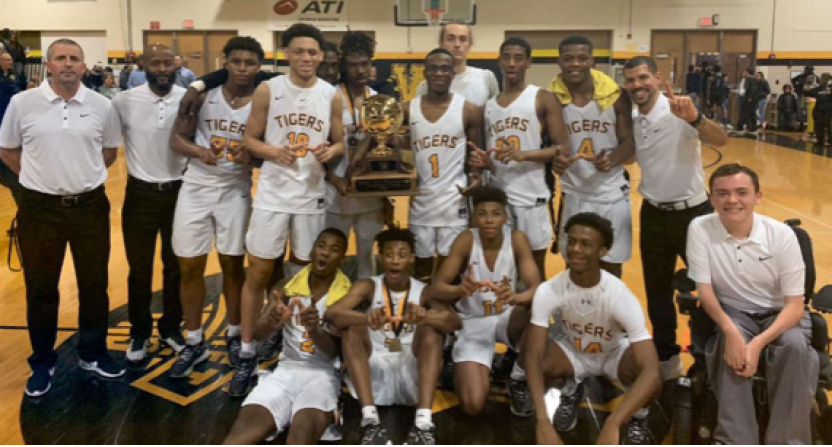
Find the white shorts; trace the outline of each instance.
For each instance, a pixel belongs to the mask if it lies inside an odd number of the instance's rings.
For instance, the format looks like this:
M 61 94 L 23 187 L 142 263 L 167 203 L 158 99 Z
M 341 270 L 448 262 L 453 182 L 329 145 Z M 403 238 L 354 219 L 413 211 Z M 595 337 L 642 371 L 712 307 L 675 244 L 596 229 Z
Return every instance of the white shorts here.
M 394 353 L 376 349 L 372 352 L 369 361 L 372 391 L 375 404 L 383 406 L 392 405 L 398 405 L 413 406 L 417 404 L 418 392 L 418 361 L 409 345 L 402 352 Z M 353 397 L 358 398 L 351 378 L 348 376 L 346 381 Z
M 409 228 L 415 237 L 415 253 L 418 258 L 431 258 L 436 254 L 443 256 L 448 256 L 451 247 L 456 237 L 465 230 L 468 229 L 466 225 L 443 227 L 436 227 L 417 225 L 410 225 Z
M 563 211 L 560 224 L 560 246 L 562 255 L 566 258 L 566 252 L 567 236 L 565 232 L 565 227 L 570 217 L 583 212 L 593 212 L 607 219 L 611 222 L 614 234 L 613 245 L 602 260 L 609 263 L 622 264 L 631 258 L 632 250 L 632 214 L 630 201 L 628 197 L 616 202 L 607 203 L 587 201 L 570 194 L 563 194 Z
M 285 253 L 286 243 L 291 230 L 291 248 L 295 257 L 302 261 L 310 261 L 312 248 L 317 237 L 324 228 L 325 218 L 323 214 L 293 214 L 270 211 L 262 209 L 254 209 L 246 238 L 246 248 L 250 254 L 263 259 L 274 259 Z
M 462 318 L 463 328 L 456 332 L 457 337 L 452 354 L 454 363 L 471 362 L 482 364 L 490 370 L 495 352 L 495 343 L 499 342 L 505 344 L 513 349 L 508 338 L 508 327 L 512 309 L 508 309 L 500 314 L 481 317 Z
M 556 338 L 554 342 L 560 346 L 572 365 L 575 375 L 575 379 L 579 384 L 584 378 L 603 376 L 612 381 L 618 381 L 618 373 L 619 365 L 623 356 L 630 344 L 627 337 L 622 337 L 619 345 L 610 352 L 599 354 L 587 354 L 578 352 L 575 347 L 572 341 L 563 335 Z
M 530 242 L 531 248 L 534 251 L 549 249 L 553 235 L 551 221 L 549 217 L 549 213 L 546 205 L 541 206 L 525 207 L 509 205 L 508 210 L 509 210 L 510 218 L 507 223 L 510 228 L 519 230 L 526 234 Z
M 242 405 L 259 405 L 268 410 L 274 418 L 277 434 L 285 430 L 297 412 L 304 409 L 315 409 L 330 413 L 336 409 L 338 400 L 340 381 L 334 369 L 308 367 L 287 362 L 281 362 L 273 373 L 260 380 L 257 386 L 250 393 Z
M 330 228 L 330 227 L 339 229 L 349 238 L 351 228 L 356 232 L 356 243 L 360 246 L 369 246 L 371 250 L 376 236 L 384 226 L 384 222 L 382 210 L 351 214 L 339 214 L 326 212 L 326 223 L 325 227 Z
M 241 256 L 245 254 L 245 235 L 251 213 L 251 183 L 243 182 L 231 186 L 223 187 L 206 186 L 187 183 L 182 185 L 177 201 L 173 226 L 172 247 L 175 254 L 180 257 L 195 257 L 209 254 L 212 248 L 211 243 L 215 237 L 217 250 L 220 254 L 232 256 Z

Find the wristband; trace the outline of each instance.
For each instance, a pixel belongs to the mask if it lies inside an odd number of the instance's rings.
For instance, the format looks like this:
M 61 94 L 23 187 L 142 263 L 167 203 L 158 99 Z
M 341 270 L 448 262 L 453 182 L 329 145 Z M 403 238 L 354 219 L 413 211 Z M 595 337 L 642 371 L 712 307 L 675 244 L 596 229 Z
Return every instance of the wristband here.
M 201 80 L 196 80 L 189 85 L 189 87 L 194 89 L 199 92 L 203 92 L 206 88 L 206 84 Z

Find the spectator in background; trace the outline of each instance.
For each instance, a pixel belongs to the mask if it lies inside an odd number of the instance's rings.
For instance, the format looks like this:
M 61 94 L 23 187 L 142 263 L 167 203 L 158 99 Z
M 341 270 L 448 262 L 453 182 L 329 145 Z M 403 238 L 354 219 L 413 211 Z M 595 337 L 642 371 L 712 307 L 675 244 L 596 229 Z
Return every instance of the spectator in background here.
M 701 104 L 704 109 L 708 101 L 707 94 L 709 79 L 713 72 L 707 61 L 703 61 L 700 65 L 701 88 L 701 92 L 703 96 L 701 99 Z
M 104 76 L 103 85 L 98 88 L 98 92 L 108 98 L 112 100 L 114 96 L 118 93 L 122 91 L 115 83 L 115 79 L 113 73 L 105 73 Z
M 805 67 L 803 73 L 800 74 L 792 78 L 791 82 L 794 87 L 794 92 L 797 96 L 801 105 L 798 109 L 798 120 L 800 124 L 800 130 L 803 130 L 806 119 L 806 103 L 804 95 L 804 89 L 808 76 L 814 76 L 814 67 L 810 65 Z
M 783 86 L 783 93 L 777 100 L 777 107 L 779 116 L 778 121 L 778 126 L 779 130 L 794 130 L 794 125 L 796 121 L 799 103 L 798 97 L 792 92 L 792 86 L 787 84 Z
M 10 42 L 10 38 L 12 33 L 10 29 L 8 28 L 4 28 L 0 34 L 0 44 L 3 48 L 4 50 L 9 47 Z
M 771 93 L 771 89 L 769 83 L 765 78 L 763 72 L 756 72 L 755 79 L 763 91 L 760 92 L 761 98 L 757 107 L 757 118 L 761 126 L 764 130 L 766 126 L 766 105 L 768 101 L 768 97 Z
M 695 67 L 693 64 L 688 67 L 688 72 L 686 76 L 685 92 L 691 99 L 697 107 L 699 109 L 701 109 L 700 99 L 702 91 L 702 78 L 699 67 Z
M 0 123 L 2 123 L 4 116 L 13 96 L 26 89 L 27 84 L 24 76 L 13 70 L 13 58 L 8 52 L 0 52 Z M 6 165 L 0 159 L 0 183 L 11 190 L 15 202 L 18 202 L 22 190 L 18 181 L 18 176 Z
M 193 82 L 197 79 L 195 73 L 183 64 L 183 60 L 181 56 L 178 55 L 174 57 L 174 63 L 176 67 L 176 79 L 175 84 L 184 88 L 186 88 Z
M 40 85 L 41 81 L 40 75 L 36 73 L 32 75 L 32 77 L 27 85 L 26 90 L 38 87 Z
M 11 56 L 13 60 L 13 67 L 15 72 L 22 74 L 24 70 L 24 66 L 26 59 L 26 49 L 19 41 L 18 33 L 12 33 L 7 44 L 4 43 L 6 50 Z
M 133 88 L 146 83 L 146 73 L 143 67 L 144 61 L 143 55 L 137 61 L 137 67 L 129 76 L 128 84 L 127 89 Z
M 709 69 L 710 75 L 708 79 L 707 90 L 707 96 L 708 116 L 715 121 L 722 123 L 724 114 L 723 100 L 725 92 L 725 79 L 721 71 L 721 67 L 717 65 Z
M 831 86 L 832 76 L 828 73 L 822 73 L 819 85 L 809 90 L 804 89 L 804 96 L 816 98 L 816 103 L 812 114 L 817 142 L 818 146 L 827 146 L 832 145 L 832 134 L 830 134 L 832 123 L 832 84 Z M 803 87 L 808 88 L 808 84 Z
M 91 90 L 97 91 L 103 84 L 103 69 L 99 62 L 91 69 L 87 70 L 87 71 L 82 79 L 82 83 Z
M 756 115 L 757 105 L 763 90 L 760 85 L 754 77 L 754 72 L 750 67 L 742 71 L 742 79 L 737 88 L 736 92 L 740 99 L 740 114 L 737 126 L 737 131 L 730 136 L 744 136 L 748 134 L 756 136 L 757 126 L 757 119 Z
M 128 63 L 124 67 L 119 76 L 119 88 L 122 90 L 128 90 L 128 84 L 130 76 L 133 70 L 132 64 Z

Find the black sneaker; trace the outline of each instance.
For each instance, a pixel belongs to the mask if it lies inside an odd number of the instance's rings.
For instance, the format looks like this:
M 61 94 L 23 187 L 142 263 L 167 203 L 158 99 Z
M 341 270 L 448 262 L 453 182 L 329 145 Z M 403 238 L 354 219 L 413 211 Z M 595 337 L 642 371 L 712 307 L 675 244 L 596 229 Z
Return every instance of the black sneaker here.
M 518 380 L 510 379 L 508 386 L 508 393 L 511 399 L 511 404 L 510 408 L 513 415 L 520 417 L 530 417 L 534 415 L 534 404 L 530 395 L 527 382 Z
M 240 360 L 240 354 L 242 346 L 241 337 L 239 336 L 234 336 L 230 337 L 226 336 L 226 342 L 228 353 L 228 357 L 229 365 L 235 368 L 239 366 Z
M 196 365 L 207 360 L 209 356 L 209 353 L 203 341 L 196 345 L 186 345 L 184 349 L 178 354 L 178 358 L 171 367 L 169 371 L 169 376 L 175 378 L 183 378 L 190 375 Z
M 655 444 L 651 433 L 649 429 L 648 418 L 646 417 L 633 417 L 628 423 L 626 429 L 626 435 L 623 444 L 628 445 L 650 445 Z
M 258 365 L 256 356 L 251 358 L 241 358 L 232 378 L 229 383 L 228 394 L 234 397 L 240 397 L 245 396 L 251 391 L 253 380 L 253 376 L 256 375 Z
M 126 370 L 122 365 L 118 363 L 108 354 L 103 354 L 93 361 L 79 360 L 79 366 L 84 370 L 93 372 L 104 378 L 118 378 L 125 374 Z
M 161 343 L 171 348 L 174 352 L 178 354 L 183 350 L 186 345 L 186 341 L 180 332 L 174 332 L 170 334 L 166 334 L 161 336 Z
M 503 355 L 497 357 L 493 363 L 492 372 L 493 377 L 498 380 L 506 380 L 510 378 L 510 375 L 517 360 L 518 354 L 514 351 L 508 348 Z
M 381 426 L 380 421 L 375 423 L 371 423 L 364 425 L 362 423 L 361 432 L 361 445 L 387 445 L 391 443 L 388 436 L 386 429 Z
M 567 432 L 573 430 L 577 424 L 577 420 L 578 404 L 582 398 L 583 390 L 583 385 L 582 383 L 577 386 L 572 394 L 568 395 L 561 393 L 559 406 L 555 412 L 553 423 L 556 430 L 563 432 Z
M 282 348 L 283 340 L 282 329 L 259 345 L 257 352 L 258 356 L 261 360 L 268 361 L 277 358 Z
M 150 340 L 139 338 L 131 338 L 128 349 L 126 352 L 125 357 L 129 363 L 136 364 L 143 362 L 147 357 L 147 350 L 150 346 Z
M 415 425 L 414 425 L 409 432 L 407 439 L 403 445 L 436 445 L 436 430 L 433 426 L 426 430 L 422 429 Z
M 26 395 L 32 397 L 39 397 L 45 395 L 51 388 L 52 377 L 55 370 L 54 368 L 35 367 L 27 382 L 25 390 Z

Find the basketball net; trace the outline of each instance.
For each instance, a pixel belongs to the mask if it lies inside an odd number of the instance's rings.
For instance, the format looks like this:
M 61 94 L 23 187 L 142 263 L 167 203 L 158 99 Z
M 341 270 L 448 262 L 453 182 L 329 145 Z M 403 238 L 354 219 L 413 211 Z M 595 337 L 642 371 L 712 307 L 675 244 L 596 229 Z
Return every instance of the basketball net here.
M 441 20 L 444 15 L 445 11 L 444 9 L 424 9 L 425 16 L 427 20 L 428 26 L 435 27 L 441 25 Z

